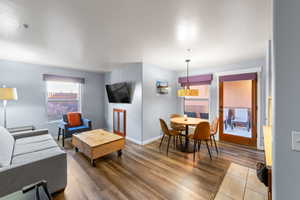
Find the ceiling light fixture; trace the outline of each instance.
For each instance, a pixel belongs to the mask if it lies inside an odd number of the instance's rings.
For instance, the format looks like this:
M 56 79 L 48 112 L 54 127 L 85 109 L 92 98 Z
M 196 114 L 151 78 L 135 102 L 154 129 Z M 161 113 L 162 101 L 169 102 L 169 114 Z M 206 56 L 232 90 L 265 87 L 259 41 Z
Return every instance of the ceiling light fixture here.
M 186 83 L 184 87 L 185 88 L 180 89 L 177 91 L 177 95 L 181 97 L 192 96 L 199 96 L 199 90 L 197 89 L 190 89 L 189 74 L 189 64 L 191 61 L 191 59 L 186 59 L 185 61 L 187 65 L 187 72 Z M 191 50 L 189 49 L 186 51 L 191 52 Z

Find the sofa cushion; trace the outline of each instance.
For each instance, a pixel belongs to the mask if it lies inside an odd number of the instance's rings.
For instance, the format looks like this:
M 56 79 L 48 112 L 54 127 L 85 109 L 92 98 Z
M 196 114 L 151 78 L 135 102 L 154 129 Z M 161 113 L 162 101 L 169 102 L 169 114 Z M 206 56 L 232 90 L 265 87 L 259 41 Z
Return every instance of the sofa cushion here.
M 11 162 L 14 146 L 15 141 L 13 137 L 5 128 L 0 126 L 0 167 L 9 166 Z
M 38 160 L 48 159 L 49 158 L 60 154 L 64 154 L 64 153 L 58 146 L 38 151 L 30 152 L 31 153 L 21 154 L 17 155 L 12 158 L 12 165 L 21 165 L 34 162 Z
M 27 137 L 21 138 L 16 140 L 16 144 L 25 144 L 36 143 L 49 140 L 53 140 L 53 138 L 48 134 L 43 134 L 45 135 L 40 135 L 31 137 Z
M 52 148 L 57 146 L 56 142 L 52 139 L 48 140 L 46 140 L 37 142 L 33 142 L 25 143 L 16 142 L 14 150 L 13 157 L 16 157 L 14 156 L 30 153 L 40 151 L 46 149 Z
M 89 127 L 82 125 L 84 126 L 70 127 L 69 126 L 68 131 L 77 131 L 78 130 L 79 131 L 85 129 L 89 129 Z
M 77 112 L 69 112 L 68 114 L 67 112 L 67 117 L 69 126 L 72 127 L 76 126 L 80 126 L 82 125 L 81 118 L 81 114 Z

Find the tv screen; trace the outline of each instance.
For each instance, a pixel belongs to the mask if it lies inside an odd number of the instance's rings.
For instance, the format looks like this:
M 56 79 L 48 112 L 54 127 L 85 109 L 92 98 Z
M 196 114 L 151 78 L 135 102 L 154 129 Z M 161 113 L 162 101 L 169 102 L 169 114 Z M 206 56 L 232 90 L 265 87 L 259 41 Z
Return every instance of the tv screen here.
M 128 83 L 122 82 L 124 83 L 119 83 L 108 85 L 106 85 L 106 89 L 109 102 L 112 103 L 131 103 L 130 88 L 130 84 Z

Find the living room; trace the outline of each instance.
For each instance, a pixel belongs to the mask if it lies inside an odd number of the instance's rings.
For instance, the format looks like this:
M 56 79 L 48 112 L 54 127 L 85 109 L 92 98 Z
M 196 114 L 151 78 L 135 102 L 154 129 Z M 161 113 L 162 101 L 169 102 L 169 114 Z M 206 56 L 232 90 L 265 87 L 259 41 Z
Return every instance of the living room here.
M 262 1 L 254 0 L 223 2 L 215 1 L 108 1 L 30 1 L 2 0 L 0 4 L 0 104 L 0 152 L 0 199 L 79 199 L 289 199 L 298 199 L 297 189 L 299 174 L 296 167 L 300 162 L 297 155 L 299 130 L 297 119 L 299 95 L 288 89 L 291 85 L 298 85 L 298 56 L 294 53 L 299 49 L 297 31 L 297 10 L 300 6 L 297 2 Z M 288 135 L 281 134 L 287 132 L 293 133 Z M 291 163 L 288 167 L 282 163 Z M 289 102 L 282 97 L 289 97 Z

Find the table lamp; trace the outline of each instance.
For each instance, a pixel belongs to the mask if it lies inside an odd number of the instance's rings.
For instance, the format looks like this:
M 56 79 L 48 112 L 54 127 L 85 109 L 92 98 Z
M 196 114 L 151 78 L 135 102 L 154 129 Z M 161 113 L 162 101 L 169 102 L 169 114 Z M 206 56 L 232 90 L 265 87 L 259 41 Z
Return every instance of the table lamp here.
M 6 109 L 8 99 L 9 100 L 17 100 L 18 96 L 17 98 L 17 92 L 16 88 L 6 88 L 4 85 L 3 88 L 0 88 L 0 100 L 3 100 L 4 116 L 4 127 L 7 128 L 6 113 Z

